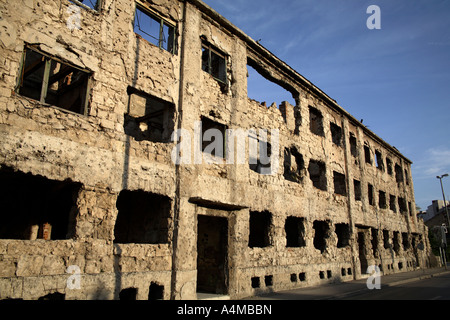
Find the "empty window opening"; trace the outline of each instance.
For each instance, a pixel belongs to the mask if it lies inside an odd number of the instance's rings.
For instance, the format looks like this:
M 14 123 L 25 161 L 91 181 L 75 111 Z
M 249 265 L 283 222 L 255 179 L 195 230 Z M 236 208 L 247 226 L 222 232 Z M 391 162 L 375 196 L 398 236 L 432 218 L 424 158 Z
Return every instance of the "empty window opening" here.
M 317 109 L 311 106 L 309 106 L 310 122 L 310 131 L 315 134 L 319 136 L 324 136 L 323 117 L 322 113 Z
M 306 273 L 304 272 L 300 273 L 299 274 L 299 280 L 302 282 L 306 281 Z
M 36 176 L 20 172 L 16 172 L 12 169 L 2 167 L 0 170 L 0 205 L 2 209 L 2 221 L 0 224 L 0 239 L 33 240 L 39 239 L 50 240 L 57 240 L 68 239 L 74 236 L 75 228 L 75 220 L 78 212 L 76 201 L 82 185 L 68 180 L 64 181 L 60 181 L 50 180 L 41 176 Z
M 409 215 L 412 216 L 413 214 L 412 207 L 412 203 L 410 202 L 408 202 L 408 207 Z
M 411 244 L 410 241 L 408 233 L 402 233 L 402 243 L 404 250 L 408 250 L 409 249 Z
M 327 247 L 327 239 L 329 236 L 329 223 L 326 221 L 314 221 L 313 225 L 314 231 L 315 229 L 314 239 L 313 243 L 315 248 L 321 251 L 323 254 Z
M 400 165 L 396 164 L 395 167 L 395 175 L 397 183 L 402 183 L 403 181 L 403 173 L 402 169 Z
M 374 198 L 374 190 L 373 185 L 369 184 L 368 185 L 368 197 L 369 205 L 375 205 Z
M 227 281 L 228 277 L 228 222 L 227 218 L 221 217 L 202 215 L 198 215 L 198 221 L 197 228 L 198 232 L 197 241 L 197 292 L 203 292 L 219 294 L 226 294 L 228 291 L 228 285 Z
M 384 171 L 384 163 L 382 155 L 380 151 L 376 150 L 375 153 L 377 165 L 377 168 L 382 171 Z
M 286 239 L 286 247 L 306 247 L 305 232 L 304 218 L 294 217 L 286 217 L 285 225 Z
M 341 127 L 334 123 L 330 123 L 330 128 L 332 137 L 332 141 L 335 145 L 340 146 L 342 146 L 342 142 L 343 132 Z
M 347 194 L 346 179 L 345 175 L 337 172 L 333 172 L 334 190 L 335 193 L 341 195 L 346 196 Z
M 332 277 L 332 271 L 331 270 L 327 270 L 327 279 L 331 279 Z
M 365 230 L 358 232 L 357 237 L 358 249 L 360 264 L 361 269 L 361 273 L 366 273 L 368 266 L 367 253 L 368 247 L 367 249 L 366 239 L 367 235 Z
M 387 157 L 386 160 L 387 173 L 390 175 L 394 175 L 393 174 L 392 160 L 391 159 Z
M 374 257 L 377 257 L 378 255 L 378 230 L 373 228 L 371 230 L 371 236 L 372 252 Z
M 253 171 L 260 174 L 271 174 L 271 165 L 272 149 L 271 144 L 264 140 L 260 139 L 256 136 L 250 133 L 249 138 L 249 143 L 250 147 L 249 156 L 249 168 Z M 252 144 L 255 147 L 251 147 Z
M 352 269 L 351 268 L 347 268 L 347 273 L 348 275 L 352 275 Z
M 407 213 L 407 204 L 405 199 L 401 197 L 398 198 L 399 211 L 402 213 Z
M 120 192 L 116 205 L 118 210 L 118 214 L 114 231 L 115 238 L 114 243 L 130 243 L 153 244 L 169 243 L 169 223 L 171 215 L 171 200 L 167 197 L 142 191 L 130 191 L 124 190 Z
M 297 275 L 298 274 L 294 273 L 290 275 L 290 278 L 291 282 L 297 282 Z
M 252 59 L 248 58 L 247 61 L 247 92 L 248 98 L 254 100 L 263 105 L 270 106 L 274 103 L 278 103 L 278 107 L 285 101 L 289 103 L 292 106 L 296 106 L 296 102 L 294 99 L 294 91 L 281 81 L 278 81 L 269 74 L 271 73 L 267 71 Z
M 268 287 L 273 286 L 273 275 L 269 275 L 265 276 L 264 281 L 265 279 L 265 286 Z
M 154 12 L 138 4 L 136 6 L 134 22 L 134 32 L 141 37 L 152 44 L 173 54 L 175 54 L 176 42 L 176 25 L 164 19 Z
M 320 161 L 310 160 L 308 170 L 310 177 L 314 187 L 318 189 L 326 191 L 327 189 L 326 168 L 325 163 L 324 163 Z
M 408 171 L 405 169 L 404 172 L 405 181 L 406 185 L 409 185 L 410 183 Z
M 260 277 L 252 277 L 251 280 L 251 284 L 252 288 L 257 289 L 255 288 L 260 288 Z
M 372 164 L 371 154 L 370 147 L 366 145 L 364 145 L 364 152 L 365 158 L 365 162 L 369 164 Z
M 301 183 L 303 179 L 303 171 L 305 168 L 303 157 L 298 151 L 296 147 L 292 146 L 291 148 L 285 148 L 284 153 L 284 177 L 286 180 L 298 183 Z
M 396 196 L 394 195 L 390 195 L 389 200 L 389 209 L 395 213 L 397 212 L 396 204 L 397 200 L 396 202 Z
M 94 10 L 98 11 L 100 7 L 100 1 L 102 0 L 71 0 L 69 1 L 80 6 L 86 9 L 88 8 Z
M 349 141 L 350 147 L 350 152 L 353 157 L 358 157 L 358 153 L 357 142 L 356 136 L 352 133 L 350 133 Z
M 350 227 L 348 224 L 342 223 L 340 224 L 336 224 L 335 227 L 335 232 L 337 236 L 338 240 L 337 244 L 337 248 L 343 248 L 349 246 L 350 240 Z
M 398 254 L 400 253 L 400 245 L 399 232 L 397 231 L 396 230 L 393 234 L 393 248 L 395 253 Z
M 54 57 L 47 56 L 36 49 L 31 47 L 25 47 L 23 63 L 21 64 L 20 77 L 16 91 L 21 95 L 38 101 L 44 103 L 52 105 L 64 110 L 80 114 L 87 114 L 90 93 L 89 84 L 91 73 L 85 70 L 80 69 L 65 63 Z
M 148 300 L 163 300 L 164 298 L 164 286 L 154 282 L 151 282 L 149 289 Z
M 403 269 L 403 262 L 398 262 L 398 269 L 401 270 Z
M 361 201 L 362 199 L 362 193 L 361 182 L 357 180 L 354 180 L 354 195 L 355 201 Z
M 202 40 L 202 70 L 208 73 L 215 79 L 221 83 L 226 84 L 227 80 L 227 58 L 225 54 L 204 40 Z
M 137 288 L 128 288 L 121 290 L 119 294 L 119 298 L 120 300 L 131 301 L 137 300 Z
M 201 152 L 220 158 L 225 158 L 226 138 L 226 134 L 227 126 L 202 116 L 201 119 L 201 124 L 202 128 L 201 133 L 202 133 L 201 140 Z
M 341 268 L 341 276 L 346 276 L 347 275 L 346 270 L 345 268 Z
M 389 249 L 390 247 L 390 243 L 389 238 L 390 240 L 389 231 L 387 230 L 383 230 L 383 244 L 385 249 Z
M 43 301 L 60 301 L 65 300 L 65 294 L 64 294 L 57 292 L 53 292 L 55 293 L 50 293 L 44 296 L 38 298 L 38 300 Z
M 379 208 L 384 209 L 388 208 L 387 207 L 387 203 L 386 194 L 385 192 L 380 190 L 379 193 Z
M 175 126 L 174 116 L 175 112 L 175 108 L 173 104 L 169 103 L 157 98 L 138 91 L 132 88 L 129 88 L 129 99 L 128 110 L 124 117 L 124 130 L 127 135 L 134 137 L 136 141 L 141 141 L 145 140 L 155 142 L 163 142 L 167 143 L 171 141 L 171 136 Z
M 265 211 L 263 212 L 250 212 L 250 222 L 249 245 L 250 248 L 259 247 L 267 247 L 271 245 L 270 233 L 272 216 L 270 212 Z
M 325 279 L 325 272 L 324 271 L 320 271 L 319 274 L 319 278 L 321 279 Z

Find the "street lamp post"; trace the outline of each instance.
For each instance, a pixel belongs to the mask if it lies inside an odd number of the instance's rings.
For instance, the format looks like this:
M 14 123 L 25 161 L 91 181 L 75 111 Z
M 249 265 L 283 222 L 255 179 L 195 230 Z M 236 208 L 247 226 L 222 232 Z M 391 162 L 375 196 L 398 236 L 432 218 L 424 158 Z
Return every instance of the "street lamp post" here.
M 443 174 L 445 175 L 438 176 L 436 177 L 440 180 L 441 188 L 443 196 L 445 211 L 447 218 L 447 230 L 449 230 L 450 226 L 450 218 L 448 212 L 447 204 L 446 202 L 444 190 L 442 180 L 442 178 L 450 176 L 447 174 Z M 444 254 L 444 261 L 445 267 L 447 270 L 447 266 L 445 260 L 446 253 L 445 250 L 445 246 L 444 244 L 444 248 L 440 248 L 444 251 L 443 256 Z M 442 236 L 445 241 L 444 243 L 446 243 L 445 234 L 441 231 L 442 232 Z
M 442 178 L 450 176 L 447 174 L 443 174 L 445 175 L 438 176 L 436 177 L 440 180 L 441 188 L 443 196 L 445 210 L 447 218 L 448 227 L 450 228 L 450 218 L 448 212 L 447 204 L 446 202 L 444 190 L 442 180 Z

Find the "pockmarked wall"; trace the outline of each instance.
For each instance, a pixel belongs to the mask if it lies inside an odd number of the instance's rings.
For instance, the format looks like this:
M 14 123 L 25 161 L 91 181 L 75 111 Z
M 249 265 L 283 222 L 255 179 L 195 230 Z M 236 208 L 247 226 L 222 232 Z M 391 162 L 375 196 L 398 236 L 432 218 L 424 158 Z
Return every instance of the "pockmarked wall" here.
M 103 0 L 84 3 L 69 0 L 47 1 L 21 0 L 0 3 L 0 57 L 0 147 L 1 224 L 0 229 L 0 299 L 198 299 L 200 293 L 213 293 L 236 299 L 260 293 L 365 278 L 368 266 L 376 266 L 385 274 L 429 267 L 431 260 L 426 226 L 416 216 L 410 160 L 359 122 L 320 89 L 199 0 Z M 291 94 L 292 101 L 261 102 L 248 98 L 249 67 Z

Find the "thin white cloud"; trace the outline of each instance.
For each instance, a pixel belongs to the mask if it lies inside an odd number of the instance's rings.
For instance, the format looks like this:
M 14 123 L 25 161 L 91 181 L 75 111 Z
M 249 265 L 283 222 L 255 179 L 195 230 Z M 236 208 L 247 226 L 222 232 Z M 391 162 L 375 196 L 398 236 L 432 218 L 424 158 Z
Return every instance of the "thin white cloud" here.
M 418 161 L 414 167 L 416 179 L 423 179 L 437 176 L 446 173 L 450 173 L 450 148 L 445 146 L 439 146 L 430 148 L 424 152 L 422 158 Z

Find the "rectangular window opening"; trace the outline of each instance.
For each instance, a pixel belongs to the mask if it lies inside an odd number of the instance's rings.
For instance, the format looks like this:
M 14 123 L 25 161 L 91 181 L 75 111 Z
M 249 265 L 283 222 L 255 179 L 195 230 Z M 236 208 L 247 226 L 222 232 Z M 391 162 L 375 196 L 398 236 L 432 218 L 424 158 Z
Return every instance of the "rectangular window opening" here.
M 403 178 L 403 172 L 401 166 L 397 164 L 395 164 L 395 177 L 398 184 L 403 183 L 404 179 Z
M 324 253 L 327 247 L 327 238 L 329 238 L 329 229 L 330 229 L 328 221 L 314 221 L 313 225 L 314 233 L 314 238 L 313 242 L 314 246 L 317 250 L 320 250 L 322 254 Z
M 310 122 L 310 131 L 314 134 L 318 135 L 319 136 L 324 136 L 323 117 L 322 113 L 317 109 L 311 106 L 309 106 Z
M 176 43 L 177 39 L 176 34 L 176 26 L 154 13 L 138 4 L 136 6 L 134 22 L 134 32 L 147 41 L 160 48 L 173 54 L 176 54 Z
M 26 47 L 24 53 L 24 58 L 21 66 L 19 82 L 16 90 L 20 95 L 48 104 L 55 106 L 61 109 L 79 114 L 87 114 L 90 94 L 90 83 L 91 73 L 80 69 L 65 63 L 54 57 L 52 58 L 31 47 Z
M 362 199 L 362 193 L 361 182 L 357 180 L 354 180 L 354 195 L 355 201 L 361 201 Z
M 369 205 L 375 205 L 374 198 L 374 190 L 373 185 L 369 184 L 368 184 L 368 197 Z
M 372 248 L 372 252 L 374 257 L 377 257 L 378 255 L 378 229 L 371 228 L 371 235 L 372 241 L 371 239 Z
M 265 282 L 265 286 L 268 287 L 273 286 L 273 275 L 266 275 L 264 278 Z
M 285 224 L 286 240 L 286 247 L 306 247 L 305 231 L 304 218 L 290 216 L 286 218 Z
M 384 163 L 382 155 L 380 151 L 376 150 L 375 155 L 376 156 L 377 168 L 382 171 L 384 171 Z
M 389 249 L 390 247 L 390 239 L 389 241 L 390 237 L 389 232 L 388 230 L 383 230 L 383 245 L 385 249 Z
M 267 174 L 271 173 L 271 166 L 272 148 L 270 143 L 261 139 L 253 134 L 249 134 L 249 147 L 251 151 L 249 153 L 249 168 L 253 171 L 260 174 Z
M 252 277 L 251 280 L 251 284 L 252 288 L 256 289 L 259 288 L 260 288 L 260 277 Z
M 349 225 L 344 223 L 340 223 L 335 225 L 335 232 L 337 236 L 338 240 L 337 244 L 337 248 L 341 248 L 348 247 L 350 243 L 350 227 Z
M 310 160 L 309 166 L 308 169 L 309 175 L 314 187 L 321 190 L 326 191 L 327 189 L 326 168 L 325 163 L 324 163 L 320 161 Z
M 265 211 L 263 212 L 250 212 L 250 224 L 249 241 L 248 246 L 251 248 L 257 247 L 261 248 L 271 246 L 271 235 L 270 235 L 272 219 L 272 213 Z
M 298 183 L 302 183 L 304 172 L 305 167 L 303 158 L 302 154 L 300 154 L 295 146 L 290 147 L 292 148 L 285 148 L 284 153 L 284 178 L 289 181 Z
M 203 40 L 202 43 L 202 70 L 208 73 L 215 79 L 221 83 L 226 84 L 227 82 L 227 58 L 225 54 L 207 42 Z
M 388 208 L 387 207 L 387 203 L 386 194 L 385 192 L 380 190 L 379 193 L 379 208 L 384 209 Z
M 330 128 L 332 137 L 332 141 L 335 145 L 340 146 L 342 146 L 342 139 L 343 135 L 342 128 L 336 124 L 334 123 L 330 123 Z
M 162 244 L 169 243 L 169 223 L 171 216 L 171 200 L 167 197 L 142 191 L 132 191 L 124 190 L 119 193 L 116 205 L 118 212 L 114 233 L 115 238 L 114 243 Z
M 393 175 L 392 160 L 390 158 L 386 158 L 387 173 L 390 175 Z
M 347 195 L 346 179 L 345 175 L 337 172 L 333 172 L 334 188 L 334 192 L 337 194 L 345 196 Z
M 129 100 L 128 111 L 124 116 L 124 130 L 127 135 L 134 137 L 136 141 L 143 141 L 162 142 L 167 143 L 171 141 L 171 136 L 175 126 L 175 105 L 131 88 L 128 88 Z
M 389 209 L 393 211 L 395 213 L 397 212 L 396 205 L 396 196 L 394 195 L 390 195 L 389 202 Z
M 149 289 L 148 300 L 163 300 L 164 298 L 164 286 L 159 284 L 155 282 L 151 282 Z
M 63 181 L 50 180 L 41 176 L 37 176 L 20 172 L 16 172 L 11 168 L 2 167 L 0 170 L 0 192 L 1 196 L 0 205 L 2 209 L 2 223 L 0 223 L 0 239 L 33 240 L 39 239 L 50 240 L 61 240 L 73 238 L 75 231 L 75 222 L 78 211 L 76 200 L 82 187 L 81 183 L 76 183 L 69 180 Z
M 226 136 L 227 126 L 223 124 L 217 122 L 206 117 L 202 116 L 201 119 L 201 124 L 202 128 L 201 133 L 202 133 L 201 140 L 201 152 L 220 158 L 225 158 L 226 142 Z
M 370 147 L 368 145 L 364 145 L 364 149 L 365 161 L 367 164 L 372 164 L 372 161 Z
M 400 213 L 407 213 L 408 209 L 407 208 L 407 203 L 405 199 L 406 198 L 399 197 L 398 200 L 399 209 Z
M 350 145 L 350 152 L 353 157 L 358 157 L 358 153 L 357 142 L 356 136 L 352 133 L 350 133 L 349 141 Z

